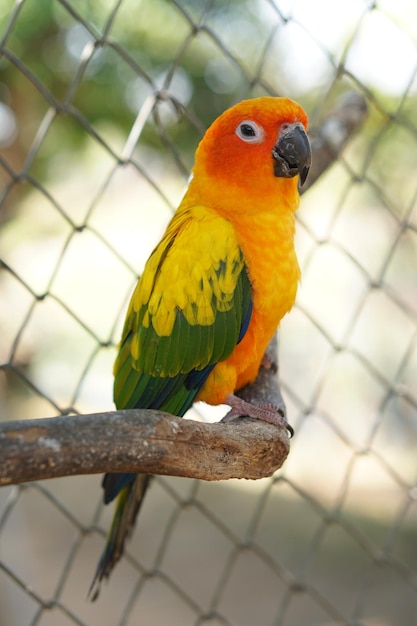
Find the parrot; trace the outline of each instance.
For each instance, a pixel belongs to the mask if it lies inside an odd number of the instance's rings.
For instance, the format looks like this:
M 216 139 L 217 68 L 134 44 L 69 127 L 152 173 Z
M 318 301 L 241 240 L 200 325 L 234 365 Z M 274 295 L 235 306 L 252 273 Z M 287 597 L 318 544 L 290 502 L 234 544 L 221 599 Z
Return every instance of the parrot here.
M 296 212 L 300 199 L 300 188 L 306 180 L 311 163 L 311 146 L 307 135 L 308 115 L 296 101 L 284 97 L 264 96 L 241 101 L 225 111 L 212 123 L 198 145 L 188 187 L 160 242 L 151 253 L 131 298 L 114 367 L 114 401 L 117 409 L 146 408 L 164 411 L 182 417 L 197 400 L 213 405 L 225 404 L 232 407 L 225 420 L 246 416 L 266 420 L 292 432 L 284 417 L 272 405 L 254 405 L 236 396 L 235 392 L 256 378 L 268 345 L 283 317 L 293 307 L 300 277 L 294 242 Z M 89 593 L 93 600 L 98 596 L 100 585 L 122 556 L 126 537 L 130 535 L 151 479 L 150 475 L 109 473 L 103 477 L 104 501 L 106 505 L 117 498 L 113 520 Z

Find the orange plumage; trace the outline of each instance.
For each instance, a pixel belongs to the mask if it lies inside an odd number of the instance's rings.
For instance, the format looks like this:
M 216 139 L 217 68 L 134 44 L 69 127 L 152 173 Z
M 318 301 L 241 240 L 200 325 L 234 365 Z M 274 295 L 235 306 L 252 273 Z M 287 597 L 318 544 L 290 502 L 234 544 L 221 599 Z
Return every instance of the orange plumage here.
M 300 273 L 294 247 L 295 212 L 299 204 L 298 177 L 285 178 L 273 176 L 271 162 L 273 149 L 283 124 L 301 123 L 306 131 L 308 127 L 307 116 L 302 108 L 292 100 L 271 97 L 245 101 L 223 114 L 207 132 L 197 151 L 193 178 L 181 208 L 199 203 L 212 209 L 232 223 L 247 266 L 252 289 L 253 312 L 247 332 L 230 357 L 216 365 L 197 398 L 211 404 L 225 403 L 227 395 L 255 379 L 268 343 L 275 332 L 281 319 L 291 308 L 295 300 Z M 263 141 L 246 146 L 234 131 L 243 120 L 255 121 L 264 131 Z

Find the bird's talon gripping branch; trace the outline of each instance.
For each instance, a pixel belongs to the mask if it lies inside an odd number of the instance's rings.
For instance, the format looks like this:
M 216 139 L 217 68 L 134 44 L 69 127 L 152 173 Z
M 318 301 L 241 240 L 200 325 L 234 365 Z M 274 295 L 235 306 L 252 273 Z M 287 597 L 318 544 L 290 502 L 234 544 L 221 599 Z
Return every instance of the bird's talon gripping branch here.
M 231 407 L 230 411 L 222 418 L 222 422 L 228 422 L 240 417 L 249 417 L 271 423 L 280 428 L 288 431 L 290 438 L 294 436 L 294 429 L 287 423 L 285 409 L 272 404 L 265 403 L 253 404 L 238 397 L 233 394 L 229 394 L 226 399 L 226 403 Z

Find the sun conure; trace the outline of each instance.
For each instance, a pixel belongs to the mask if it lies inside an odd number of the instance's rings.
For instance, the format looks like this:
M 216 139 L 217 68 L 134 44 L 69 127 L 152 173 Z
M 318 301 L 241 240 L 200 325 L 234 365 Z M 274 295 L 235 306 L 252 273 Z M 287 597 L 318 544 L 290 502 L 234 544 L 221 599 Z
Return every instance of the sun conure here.
M 283 317 L 291 308 L 295 299 L 300 272 L 294 248 L 295 212 L 299 204 L 299 186 L 306 180 L 311 160 L 311 149 L 306 133 L 308 122 L 306 114 L 299 104 L 287 98 L 263 97 L 240 102 L 219 116 L 208 130 L 197 148 L 192 176 L 189 186 L 162 239 L 152 253 L 131 298 L 114 368 L 114 401 L 118 409 L 137 408 L 159 409 L 182 417 L 197 399 L 212 404 L 230 404 L 232 417 L 244 415 L 273 421 L 281 428 L 288 425 L 271 406 L 254 407 L 236 397 L 233 392 L 255 379 L 268 344 Z M 150 479 L 147 475 L 125 474 L 107 474 L 103 481 L 105 503 L 111 502 L 117 496 L 115 515 L 92 586 L 95 598 L 102 578 L 107 577 L 122 554 L 126 536 L 132 528 Z

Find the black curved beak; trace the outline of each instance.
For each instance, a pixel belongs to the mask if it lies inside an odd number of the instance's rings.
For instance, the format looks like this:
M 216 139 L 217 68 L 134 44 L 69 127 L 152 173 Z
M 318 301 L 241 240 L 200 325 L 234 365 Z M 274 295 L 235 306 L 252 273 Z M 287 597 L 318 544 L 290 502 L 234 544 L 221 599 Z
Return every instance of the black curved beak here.
M 307 178 L 311 163 L 311 146 L 303 125 L 298 122 L 293 124 L 284 124 L 281 128 L 277 142 L 272 151 L 274 174 L 277 177 L 290 178 L 299 175 L 300 187 L 304 184 Z

